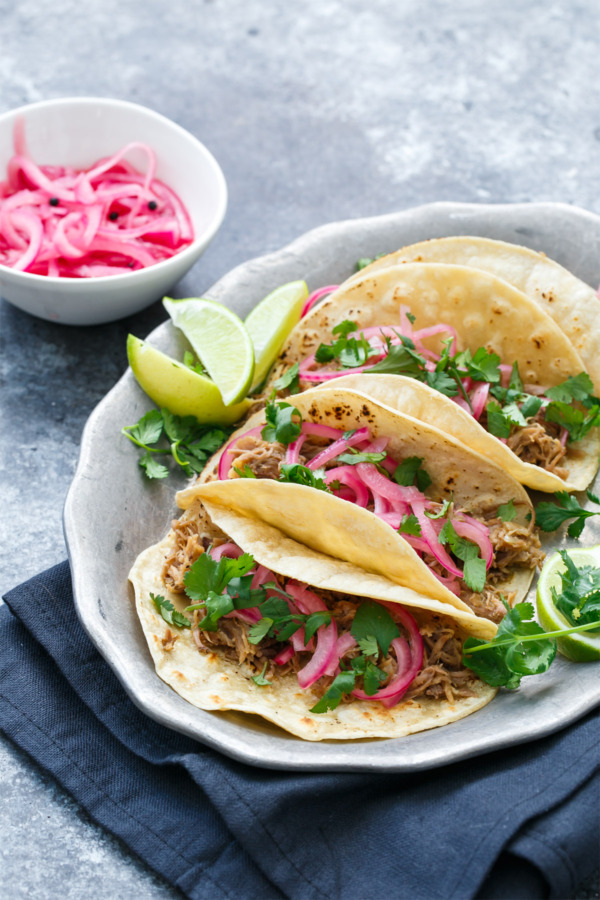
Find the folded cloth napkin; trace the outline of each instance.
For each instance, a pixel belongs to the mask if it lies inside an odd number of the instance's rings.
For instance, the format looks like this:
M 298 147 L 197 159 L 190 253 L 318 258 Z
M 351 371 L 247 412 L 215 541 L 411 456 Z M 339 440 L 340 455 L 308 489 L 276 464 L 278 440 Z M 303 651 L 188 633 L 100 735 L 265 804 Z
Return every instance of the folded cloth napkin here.
M 2 649 L 0 660 L 0 728 L 71 793 L 95 820 L 120 837 L 132 850 L 190 898 L 256 900 L 287 897 L 296 900 L 361 900 L 365 898 L 425 899 L 568 897 L 598 862 L 598 716 L 592 713 L 570 728 L 545 739 L 429 771 L 404 775 L 348 773 L 285 773 L 246 766 L 150 720 L 136 708 L 84 632 L 74 611 L 68 565 L 63 563 L 10 592 L 0 610 Z

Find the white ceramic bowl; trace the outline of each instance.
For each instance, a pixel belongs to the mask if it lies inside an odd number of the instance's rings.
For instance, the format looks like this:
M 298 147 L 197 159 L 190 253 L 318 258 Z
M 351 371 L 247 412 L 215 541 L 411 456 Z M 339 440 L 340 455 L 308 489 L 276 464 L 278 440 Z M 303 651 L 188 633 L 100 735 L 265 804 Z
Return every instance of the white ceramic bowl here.
M 92 325 L 116 320 L 137 312 L 167 294 L 199 258 L 221 225 L 227 205 L 227 185 L 219 165 L 203 144 L 188 132 L 165 117 L 145 107 L 119 100 L 100 98 L 67 98 L 40 102 L 0 115 L 0 179 L 4 180 L 8 161 L 13 154 L 13 127 L 17 116 L 23 116 L 29 153 L 37 164 L 66 165 L 84 169 L 100 158 L 111 155 L 130 142 L 138 141 L 150 145 L 157 157 L 156 177 L 176 191 L 190 215 L 194 230 L 194 242 L 176 255 L 153 266 L 125 274 L 93 278 L 63 278 L 29 274 L 0 266 L 0 296 L 14 305 L 38 317 L 72 325 Z M 143 169 L 145 158 L 133 152 L 126 158 L 137 167 Z

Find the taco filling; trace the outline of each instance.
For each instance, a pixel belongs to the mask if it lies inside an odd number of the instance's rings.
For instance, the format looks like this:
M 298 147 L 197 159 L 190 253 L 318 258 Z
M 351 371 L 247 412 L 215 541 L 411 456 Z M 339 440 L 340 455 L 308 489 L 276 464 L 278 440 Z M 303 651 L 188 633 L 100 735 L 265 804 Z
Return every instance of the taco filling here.
M 318 698 L 309 711 L 318 715 L 355 701 L 376 701 L 389 709 L 402 701 L 423 697 L 455 703 L 458 698 L 477 697 L 473 687 L 479 680 L 462 662 L 463 639 L 451 617 L 429 614 L 420 622 L 399 604 L 315 588 L 282 576 L 265 567 L 214 528 L 208 530 L 217 536 L 205 551 L 203 544 L 209 539 L 199 520 L 173 522 L 175 539 L 161 575 L 166 589 L 186 597 L 185 613 L 175 622 L 177 629 L 189 627 L 199 654 L 213 654 L 243 669 L 259 690 L 291 677 L 302 691 L 312 689 L 313 698 Z M 169 653 L 179 636 L 172 631 L 163 647 Z M 151 598 L 159 612 L 165 598 L 151 594 Z
M 320 344 L 314 353 L 303 359 L 274 384 L 288 391 L 301 390 L 351 374 L 398 374 L 417 380 L 452 400 L 475 419 L 487 432 L 500 440 L 522 461 L 535 465 L 566 481 L 570 473 L 564 465 L 568 445 L 582 440 L 600 421 L 600 400 L 593 395 L 593 384 L 588 374 L 583 372 L 556 386 L 523 383 L 517 361 L 510 365 L 502 363 L 499 355 L 480 346 L 473 354 L 469 349 L 457 352 L 458 339 L 455 328 L 445 322 L 418 330 L 414 328 L 415 318 L 406 305 L 399 304 L 398 327 L 376 326 L 360 329 L 355 321 L 345 320 L 332 327 L 332 342 Z M 443 351 L 437 352 L 425 345 L 432 337 L 441 338 Z
M 239 478 L 267 479 L 305 485 L 334 495 L 369 511 L 397 531 L 443 585 L 477 614 L 498 622 L 506 612 L 502 596 L 511 601 L 515 598 L 497 587 L 515 567 L 532 570 L 542 562 L 543 555 L 533 521 L 516 521 L 517 511 L 515 503 L 490 504 L 474 513 L 455 504 L 452 497 L 439 501 L 430 499 L 424 492 L 432 482 L 423 457 L 394 458 L 388 451 L 389 437 L 374 437 L 366 426 L 345 431 L 325 424 L 302 420 L 300 410 L 285 402 L 268 402 L 265 412 L 266 425 L 252 428 L 231 440 L 220 456 L 217 473 L 220 480 Z

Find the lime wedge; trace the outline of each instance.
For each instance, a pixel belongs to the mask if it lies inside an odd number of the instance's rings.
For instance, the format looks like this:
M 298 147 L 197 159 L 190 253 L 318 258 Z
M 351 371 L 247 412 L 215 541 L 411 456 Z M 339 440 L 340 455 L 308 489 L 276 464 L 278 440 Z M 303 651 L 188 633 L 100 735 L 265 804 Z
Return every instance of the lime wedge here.
M 264 298 L 250 313 L 244 322 L 254 345 L 255 366 L 253 387 L 259 386 L 264 380 L 280 351 L 288 335 L 299 320 L 303 305 L 308 295 L 308 289 L 305 281 L 295 281 L 281 286 Z
M 560 574 L 566 569 L 559 554 L 555 553 L 545 561 L 539 579 L 537 589 L 537 611 L 540 624 L 548 631 L 572 627 L 572 623 L 555 607 L 550 591 L 553 586 L 560 591 L 561 583 Z M 600 659 L 600 634 L 593 635 L 589 631 L 557 638 L 558 649 L 563 655 L 572 660 L 580 662 L 592 661 Z M 575 548 L 568 551 L 569 556 L 577 566 L 587 565 L 600 568 L 600 545 L 589 548 Z
M 243 399 L 251 387 L 254 370 L 254 352 L 251 338 L 244 324 L 236 314 L 218 302 L 202 298 L 175 300 L 164 298 L 163 303 L 175 326 L 181 329 L 214 382 L 219 389 L 225 406 L 229 406 Z
M 219 389 L 210 379 L 193 371 L 186 366 L 164 354 L 144 341 L 130 334 L 127 339 L 127 353 L 130 366 L 140 386 L 159 407 L 165 407 L 178 416 L 195 416 L 202 424 L 231 424 L 242 418 L 251 404 L 250 400 L 245 400 L 238 404 L 225 407 Z

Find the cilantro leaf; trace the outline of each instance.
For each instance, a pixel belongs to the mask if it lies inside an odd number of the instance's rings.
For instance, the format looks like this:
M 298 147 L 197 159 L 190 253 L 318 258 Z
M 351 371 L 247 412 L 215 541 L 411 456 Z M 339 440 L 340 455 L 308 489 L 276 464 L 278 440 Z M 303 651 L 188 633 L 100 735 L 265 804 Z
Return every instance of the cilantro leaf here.
M 157 610 L 168 624 L 180 627 L 191 628 L 191 623 L 189 619 L 181 613 L 174 609 L 174 605 L 162 595 L 157 595 L 150 593 L 150 598 Z
M 340 463 L 348 465 L 357 465 L 360 463 L 366 462 L 376 464 L 385 459 L 387 454 L 384 452 L 379 453 L 373 452 L 359 452 L 350 447 L 350 450 L 339 455 L 337 459 Z
M 561 550 L 559 553 L 566 567 L 564 571 L 560 573 L 561 581 L 561 589 L 551 588 L 551 594 L 554 605 L 572 625 L 578 625 L 596 621 L 600 618 L 600 568 L 588 565 L 577 566 L 572 559 L 567 551 Z
M 139 460 L 139 465 L 144 469 L 146 476 L 150 479 L 161 479 L 167 477 L 169 473 L 169 470 L 147 451 Z
M 291 395 L 298 393 L 300 389 L 299 382 L 299 363 L 296 362 L 279 378 L 274 382 L 273 387 L 277 391 L 289 389 Z
M 304 642 L 307 645 L 319 627 L 329 625 L 331 621 L 331 613 L 324 611 L 318 611 L 309 615 L 305 623 L 305 637 Z
M 487 405 L 486 409 L 487 415 L 487 430 L 493 435 L 500 438 L 507 438 L 510 436 L 511 424 L 507 416 L 505 416 L 499 403 L 495 401 L 490 401 Z
M 497 516 L 507 523 L 514 520 L 517 514 L 513 499 L 504 504 L 499 505 L 497 509 Z
M 190 599 L 197 601 L 204 601 L 208 596 L 210 592 L 220 594 L 232 578 L 247 574 L 254 565 L 254 559 L 251 554 L 245 553 L 238 558 L 234 559 L 223 556 L 216 562 L 207 551 L 201 555 L 192 565 L 184 576 L 184 583 L 186 592 Z
M 123 430 L 127 436 L 140 446 L 145 447 L 146 445 L 156 443 L 161 437 L 163 430 L 163 418 L 159 410 L 151 410 L 142 416 L 134 426 L 126 426 Z
M 315 362 L 324 363 L 337 359 L 341 366 L 345 368 L 353 368 L 363 365 L 372 353 L 372 349 L 369 343 L 362 334 L 357 338 L 347 336 L 356 331 L 358 327 L 357 323 L 349 320 L 343 320 L 332 329 L 332 334 L 338 338 L 329 344 L 321 343 L 315 354 Z
M 383 654 L 387 656 L 391 641 L 400 636 L 400 632 L 391 615 L 385 607 L 374 601 L 366 600 L 360 604 L 355 614 L 351 629 L 352 636 L 358 641 L 374 637 Z
M 401 534 L 407 534 L 419 537 L 421 536 L 421 526 L 415 514 L 405 514 L 402 519 L 398 531 Z
M 583 372 L 576 376 L 569 376 L 566 381 L 559 385 L 548 389 L 545 395 L 552 400 L 569 403 L 573 400 L 584 401 L 593 393 L 593 384 L 590 377 L 587 373 Z
M 283 482 L 289 482 L 308 486 L 329 492 L 329 488 L 323 479 L 319 477 L 317 473 L 323 470 L 312 470 L 298 463 L 292 463 L 288 464 L 282 463 L 280 467 L 280 473 L 279 480 Z
M 470 589 L 477 593 L 483 591 L 486 581 L 487 570 L 485 561 L 479 557 L 471 557 L 465 561 L 463 572 L 463 579 Z
M 188 350 L 185 350 L 183 358 L 183 364 L 188 368 L 198 374 L 206 376 L 208 375 L 207 371 L 199 360 L 197 360 L 192 352 Z
M 382 682 L 386 680 L 387 674 L 381 669 L 371 660 L 367 660 L 366 663 L 363 679 L 363 685 L 365 693 L 369 696 L 373 696 L 379 689 Z
M 381 253 L 372 258 L 363 257 L 358 260 L 356 264 L 356 271 L 360 271 L 369 265 L 376 260 L 377 260 L 389 254 Z
M 266 670 L 268 665 L 268 661 L 265 661 L 262 672 L 252 677 L 252 681 L 258 686 L 269 686 L 272 684 L 265 676 Z
M 500 383 L 500 357 L 496 354 L 492 352 L 488 352 L 484 347 L 480 347 L 470 359 L 465 360 L 467 372 L 473 380 L 494 383 Z
M 428 518 L 433 519 L 437 519 L 444 518 L 448 516 L 449 512 L 453 506 L 453 499 L 444 499 L 439 510 L 437 512 L 433 512 L 430 510 L 425 510 L 425 514 Z
M 393 344 L 388 343 L 388 351 L 386 355 L 369 369 L 369 373 L 375 373 L 400 374 L 420 380 L 424 380 L 426 371 L 426 359 L 420 355 L 404 343 L 391 345 Z
M 557 504 L 549 502 L 540 502 L 536 508 L 536 522 L 542 531 L 550 532 L 559 528 L 562 524 L 571 519 L 575 519 L 568 527 L 567 532 L 570 537 L 579 538 L 583 530 L 587 518 L 600 514 L 600 510 L 594 511 L 585 509 L 581 507 L 574 496 L 565 491 L 554 493 Z M 597 502 L 597 498 L 588 495 L 588 499 Z
M 277 403 L 268 402 L 265 408 L 266 423 L 261 432 L 262 439 L 269 442 L 277 441 L 287 446 L 298 438 L 301 432 L 302 418 L 298 409 L 282 401 Z
M 514 689 L 518 687 L 523 676 L 543 673 L 548 669 L 556 654 L 556 635 L 591 629 L 586 625 L 554 632 L 544 632 L 538 624 L 533 621 L 533 605 L 523 601 L 511 609 L 506 603 L 507 611 L 493 640 L 488 642 L 469 637 L 465 642 L 463 649 L 463 663 L 477 673 L 483 680 L 492 685 Z
M 248 633 L 248 641 L 253 644 L 258 644 L 267 635 L 273 624 L 273 620 L 267 617 L 264 617 L 256 623 L 251 626 Z
M 395 482 L 402 486 L 412 486 L 415 482 L 420 491 L 424 491 L 431 484 L 432 480 L 428 473 L 421 468 L 425 458 L 414 456 L 405 459 L 397 466 L 392 476 Z
M 535 416 L 543 405 L 543 400 L 539 397 L 532 395 L 525 395 L 526 398 L 522 404 L 520 409 L 522 417 L 525 419 L 531 418 Z
M 154 461 L 153 454 L 165 455 L 170 454 L 187 476 L 201 472 L 209 456 L 217 450 L 225 441 L 232 429 L 226 430 L 200 424 L 193 416 L 178 417 L 165 408 L 153 410 L 141 417 L 136 425 L 122 427 L 122 433 L 136 445 L 147 452 L 140 458 L 140 464 L 148 478 L 165 478 L 169 473 L 167 467 Z M 169 441 L 169 447 L 154 446 L 165 438 Z
M 246 464 L 243 469 L 240 469 L 234 465 L 232 467 L 236 474 L 241 478 L 251 478 L 256 479 L 257 477 L 248 464 Z
M 458 395 L 459 392 L 462 392 L 457 383 L 456 379 L 443 370 L 437 370 L 433 372 L 427 371 L 425 380 L 430 387 L 447 396 L 452 397 Z
M 376 638 L 372 635 L 368 635 L 360 639 L 357 642 L 362 652 L 366 656 L 378 656 L 379 650 Z
M 344 694 L 349 694 L 354 689 L 356 676 L 353 670 L 340 672 L 322 697 L 310 710 L 311 713 L 320 714 L 335 709 L 341 701 Z
M 518 364 L 516 361 L 513 364 L 509 381 L 509 389 L 516 392 L 520 394 L 523 393 L 524 389 L 523 383 L 519 373 Z
M 592 428 L 600 425 L 600 406 L 594 406 L 591 412 L 587 414 L 582 410 L 574 407 L 568 403 L 560 401 L 552 401 L 547 408 L 545 415 L 547 421 L 557 423 L 566 429 L 569 435 L 569 441 L 578 441 L 584 438 Z

